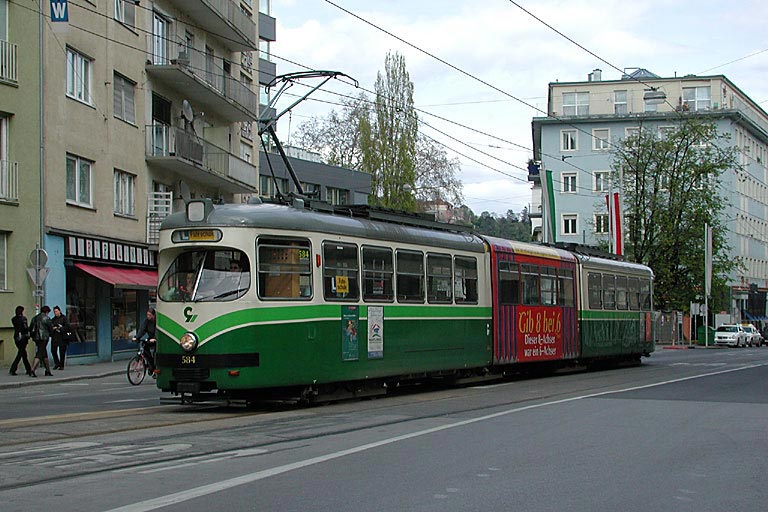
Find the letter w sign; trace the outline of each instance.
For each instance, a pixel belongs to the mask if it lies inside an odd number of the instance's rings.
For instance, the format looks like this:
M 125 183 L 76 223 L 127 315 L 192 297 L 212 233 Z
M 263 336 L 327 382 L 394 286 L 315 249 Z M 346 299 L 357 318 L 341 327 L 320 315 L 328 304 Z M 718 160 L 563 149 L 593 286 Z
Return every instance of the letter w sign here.
M 68 5 L 67 0 L 51 0 L 50 2 L 51 22 L 68 22 Z

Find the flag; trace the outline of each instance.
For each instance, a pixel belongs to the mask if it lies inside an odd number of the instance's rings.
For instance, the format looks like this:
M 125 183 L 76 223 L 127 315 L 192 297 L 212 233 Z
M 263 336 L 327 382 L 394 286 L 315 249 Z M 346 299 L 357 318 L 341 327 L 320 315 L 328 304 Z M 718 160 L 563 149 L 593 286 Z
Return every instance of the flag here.
M 622 213 L 619 193 L 616 192 L 605 196 L 609 218 L 609 240 L 610 252 L 617 255 L 623 255 L 623 234 L 621 221 L 622 217 Z

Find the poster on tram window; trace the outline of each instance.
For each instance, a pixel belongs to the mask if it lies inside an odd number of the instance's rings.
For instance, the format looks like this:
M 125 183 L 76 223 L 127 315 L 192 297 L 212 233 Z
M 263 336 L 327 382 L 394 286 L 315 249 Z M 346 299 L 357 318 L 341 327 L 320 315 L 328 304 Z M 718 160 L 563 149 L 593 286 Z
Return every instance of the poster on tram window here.
M 383 358 L 383 348 L 384 344 L 383 329 L 383 306 L 368 306 L 368 328 L 367 347 L 368 359 L 378 359 Z
M 342 320 L 341 324 L 342 330 L 342 355 L 343 361 L 355 361 L 359 359 L 358 336 L 359 310 L 357 306 L 342 306 Z
M 562 332 L 563 312 L 561 308 L 540 306 L 520 306 L 517 311 L 516 327 L 517 351 L 518 360 L 522 362 L 561 359 L 563 355 L 563 343 Z

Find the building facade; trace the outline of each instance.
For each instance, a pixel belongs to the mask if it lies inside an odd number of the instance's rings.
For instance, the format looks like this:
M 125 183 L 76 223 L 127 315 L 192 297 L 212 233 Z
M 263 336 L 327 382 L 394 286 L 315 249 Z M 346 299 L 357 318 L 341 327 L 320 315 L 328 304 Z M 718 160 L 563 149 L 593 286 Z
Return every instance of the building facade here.
M 681 114 L 703 116 L 714 123 L 719 133 L 728 134 L 740 151 L 740 168 L 727 171 L 722 177 L 722 191 L 725 199 L 724 222 L 728 244 L 746 268 L 729 276 L 732 300 L 730 313 L 738 320 L 748 308 L 754 310 L 755 291 L 764 298 L 757 309 L 760 316 L 765 316 L 765 293 L 768 288 L 768 157 L 768 114 L 724 75 L 662 78 L 643 69 L 627 70 L 620 80 L 602 80 L 601 70 L 594 70 L 584 82 L 558 82 L 549 84 L 548 117 L 533 118 L 534 159 L 541 165 L 529 167 L 529 180 L 533 182 L 532 204 L 540 211 L 534 211 L 534 238 L 540 239 L 541 223 L 541 181 L 545 171 L 552 171 L 555 209 L 556 241 L 592 245 L 607 244 L 609 235 L 608 212 L 605 196 L 611 192 L 610 173 L 613 160 L 612 148 L 620 141 L 642 129 L 656 130 L 662 137 L 665 130 L 675 127 Z

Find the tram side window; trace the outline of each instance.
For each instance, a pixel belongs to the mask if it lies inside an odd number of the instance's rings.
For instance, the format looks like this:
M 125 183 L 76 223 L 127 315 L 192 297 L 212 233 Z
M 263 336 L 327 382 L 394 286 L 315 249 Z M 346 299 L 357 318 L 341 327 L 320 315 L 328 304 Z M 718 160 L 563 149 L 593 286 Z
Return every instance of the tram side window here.
M 478 279 L 477 262 L 476 258 L 468 257 L 460 257 L 458 256 L 454 258 L 454 290 L 455 302 L 458 304 L 476 304 L 478 301 Z
M 558 297 L 558 304 L 568 307 L 574 307 L 574 286 L 573 271 L 569 269 L 560 269 L 558 272 L 559 276 Z
M 556 269 L 549 267 L 540 267 L 541 275 L 541 300 L 542 305 L 557 305 L 557 290 Z
M 628 310 L 627 282 L 627 276 L 616 276 L 616 308 L 619 310 Z
M 589 309 L 602 309 L 602 274 L 590 272 L 588 275 L 588 291 Z
M 367 301 L 392 301 L 394 297 L 393 278 L 394 270 L 392 249 L 386 248 L 362 247 L 362 259 L 363 299 Z
M 397 277 L 396 284 L 397 300 L 401 302 L 424 302 L 424 268 L 423 253 L 415 251 L 398 250 L 396 254 L 397 263 L 396 270 Z
M 310 244 L 308 240 L 296 239 L 286 239 L 258 238 L 257 243 L 258 271 L 258 294 L 261 299 L 297 299 L 308 300 L 312 297 L 311 276 Z
M 615 279 L 615 275 L 603 274 L 603 278 L 602 282 L 603 286 L 603 309 L 616 309 L 616 300 Z
M 640 282 L 640 306 L 642 310 L 647 311 L 651 311 L 651 284 L 650 280 L 642 279 Z
M 532 265 L 521 265 L 522 289 L 522 303 L 525 305 L 540 305 L 539 273 L 538 266 Z
M 513 305 L 520 304 L 520 283 L 519 264 L 507 261 L 499 261 L 499 300 L 501 304 Z
M 451 255 L 427 254 L 427 298 L 429 303 L 452 303 L 452 280 Z
M 358 253 L 357 246 L 353 244 L 334 242 L 323 242 L 323 258 L 324 266 L 323 275 L 324 297 L 328 300 L 355 300 L 359 299 L 358 262 Z
M 628 290 L 629 308 L 632 310 L 640 310 L 639 293 L 639 278 L 628 278 Z

